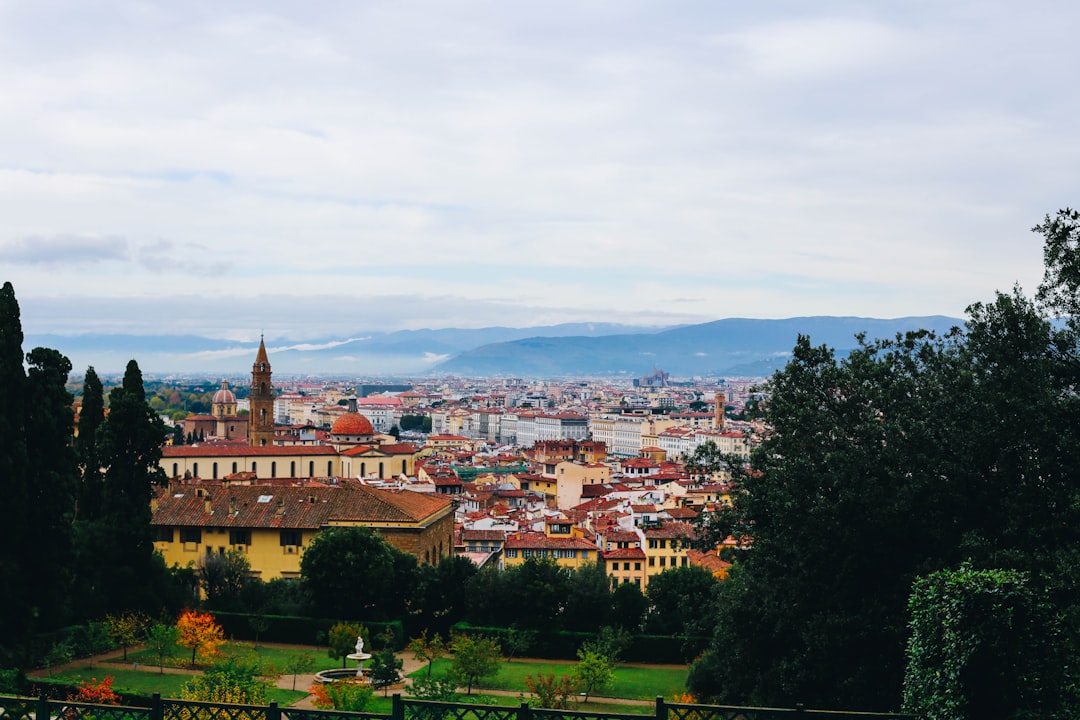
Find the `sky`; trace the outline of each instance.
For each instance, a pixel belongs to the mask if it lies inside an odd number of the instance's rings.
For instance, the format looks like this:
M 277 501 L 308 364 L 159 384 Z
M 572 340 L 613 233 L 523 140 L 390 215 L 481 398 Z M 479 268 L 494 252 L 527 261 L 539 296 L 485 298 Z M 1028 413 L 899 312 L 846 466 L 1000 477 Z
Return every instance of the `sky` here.
M 1030 230 L 1047 214 L 1080 203 L 1080 4 L 1060 1 L 688 2 L 589 1 L 499 2 L 179 2 L 0 0 L 0 280 L 13 282 L 26 333 L 177 333 L 241 340 L 343 338 L 359 332 L 443 327 L 530 326 L 583 321 L 666 326 L 735 317 L 765 318 L 834 315 L 889 318 L 938 314 L 960 317 L 967 305 L 1019 284 L 1031 293 L 1041 278 L 1041 238 Z

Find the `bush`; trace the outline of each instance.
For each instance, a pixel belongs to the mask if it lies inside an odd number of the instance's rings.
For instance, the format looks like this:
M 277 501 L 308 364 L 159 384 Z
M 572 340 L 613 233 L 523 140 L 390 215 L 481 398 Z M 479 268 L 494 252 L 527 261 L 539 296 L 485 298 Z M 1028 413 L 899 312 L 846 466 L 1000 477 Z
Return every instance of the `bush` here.
M 365 710 L 370 704 L 374 694 L 372 686 L 365 681 L 354 679 L 338 680 L 324 684 L 318 683 L 310 688 L 309 692 L 314 696 L 312 702 L 316 708 L 326 710 L 335 710 L 351 712 L 360 712 Z

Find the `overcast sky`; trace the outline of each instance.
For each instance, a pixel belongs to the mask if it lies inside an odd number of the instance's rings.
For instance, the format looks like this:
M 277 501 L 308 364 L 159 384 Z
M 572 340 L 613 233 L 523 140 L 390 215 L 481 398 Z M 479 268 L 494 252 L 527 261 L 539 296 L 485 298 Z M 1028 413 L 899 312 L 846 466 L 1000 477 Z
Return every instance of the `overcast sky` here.
M 1062 1 L 686 2 L 450 2 L 69 2 L 0 0 L 0 279 L 13 281 L 27 333 L 95 331 L 190 333 L 247 340 L 265 334 L 298 340 L 372 330 L 432 327 L 527 326 L 569 321 L 671 324 L 737 317 L 962 315 L 965 306 L 1019 283 L 1032 292 L 1041 276 L 1041 240 L 1029 230 L 1048 213 L 1080 203 L 1080 4 Z

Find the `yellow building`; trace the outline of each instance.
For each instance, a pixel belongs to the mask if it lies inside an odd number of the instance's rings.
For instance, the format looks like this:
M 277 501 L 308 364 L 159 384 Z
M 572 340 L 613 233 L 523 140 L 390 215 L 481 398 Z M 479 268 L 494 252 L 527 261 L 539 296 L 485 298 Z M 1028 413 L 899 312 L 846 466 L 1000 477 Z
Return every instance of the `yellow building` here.
M 646 558 L 646 586 L 649 578 L 667 569 L 686 566 L 690 563 L 687 554 L 690 538 L 694 537 L 697 531 L 695 527 L 683 522 L 665 522 L 661 526 L 644 528 L 645 541 L 644 550 Z
M 362 526 L 372 528 L 398 549 L 416 556 L 419 561 L 434 564 L 453 553 L 454 542 L 453 505 L 449 499 L 433 495 L 373 488 L 356 481 L 345 480 L 335 486 L 312 482 L 305 485 L 238 485 L 234 483 L 174 482 L 152 500 L 152 525 L 155 535 L 154 548 L 161 552 L 167 565 L 187 567 L 204 556 L 238 550 L 247 555 L 253 575 L 264 580 L 299 576 L 302 554 L 323 529 L 335 526 Z
M 342 474 L 349 477 L 387 479 L 402 476 L 412 477 L 416 475 L 416 458 L 419 448 L 408 443 L 394 443 L 375 446 L 359 446 L 344 450 L 341 454 Z
M 197 478 L 212 480 L 223 479 L 235 473 L 254 473 L 255 477 L 264 479 L 287 478 L 328 478 L 342 476 L 341 460 L 337 450 L 329 446 L 286 446 L 268 445 L 259 447 L 246 445 L 185 445 L 164 447 L 159 465 L 170 479 Z
M 583 565 L 599 561 L 598 548 L 593 544 L 580 538 L 566 537 L 551 537 L 543 533 L 533 532 L 519 532 L 507 535 L 503 550 L 503 566 L 508 567 L 523 564 L 529 557 L 544 558 L 552 558 L 561 567 L 575 570 Z

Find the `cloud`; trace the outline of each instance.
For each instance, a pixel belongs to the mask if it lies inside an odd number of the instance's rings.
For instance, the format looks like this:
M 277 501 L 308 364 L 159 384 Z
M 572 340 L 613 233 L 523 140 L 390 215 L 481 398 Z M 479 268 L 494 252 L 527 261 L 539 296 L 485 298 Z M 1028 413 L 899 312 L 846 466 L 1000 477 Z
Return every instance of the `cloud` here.
M 128 241 L 124 238 L 113 236 L 92 236 L 57 235 L 53 236 L 26 236 L 0 244 L 0 260 L 12 263 L 34 265 L 81 265 L 112 261 L 127 261 L 130 257 Z

